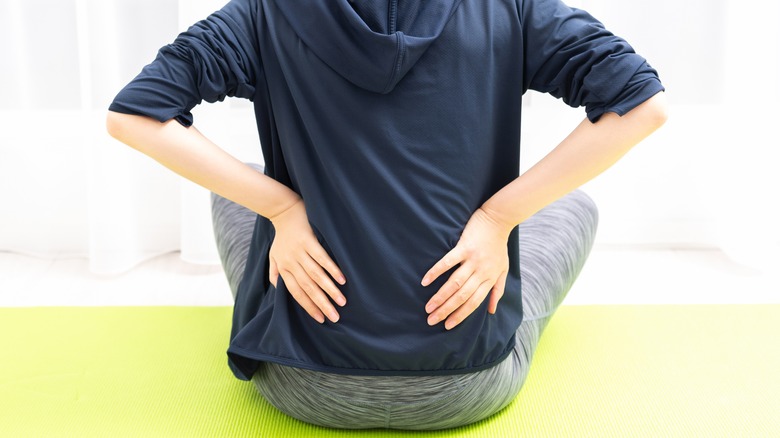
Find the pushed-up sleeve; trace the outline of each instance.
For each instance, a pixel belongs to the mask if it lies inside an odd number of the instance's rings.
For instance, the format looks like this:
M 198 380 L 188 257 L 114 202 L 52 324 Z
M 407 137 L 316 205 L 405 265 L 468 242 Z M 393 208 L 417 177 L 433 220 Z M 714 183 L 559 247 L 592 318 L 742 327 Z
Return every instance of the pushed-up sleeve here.
M 171 43 L 161 48 L 153 62 L 145 66 L 139 74 L 119 92 L 110 105 L 109 110 L 122 113 L 147 116 L 163 122 L 174 118 L 184 126 L 190 126 L 194 121 L 190 111 L 203 100 L 210 102 L 222 101 L 226 96 L 253 99 L 256 81 L 260 73 L 261 66 L 257 35 L 256 21 L 258 17 L 255 0 L 233 0 L 221 9 L 183 32 Z
M 586 12 L 566 5 L 559 0 L 519 0 L 525 52 L 523 88 L 551 94 L 573 107 L 585 106 L 588 118 L 594 123 L 605 113 L 614 112 L 621 116 L 664 89 L 655 70 L 623 39 L 606 30 L 603 24 Z

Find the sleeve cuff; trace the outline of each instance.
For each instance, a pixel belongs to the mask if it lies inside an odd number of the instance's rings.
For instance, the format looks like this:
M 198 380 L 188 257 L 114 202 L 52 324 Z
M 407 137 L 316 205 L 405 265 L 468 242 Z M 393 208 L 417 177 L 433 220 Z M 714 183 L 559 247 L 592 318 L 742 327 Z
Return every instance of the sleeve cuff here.
M 614 99 L 612 103 L 602 106 L 587 108 L 587 117 L 593 123 L 597 122 L 604 113 L 612 112 L 617 114 L 622 117 L 633 109 L 660 92 L 665 91 L 664 87 L 657 76 L 653 74 L 649 74 L 636 78 L 632 79 L 618 96 Z
M 182 125 L 188 127 L 192 125 L 194 121 L 192 113 L 188 111 L 184 112 L 174 112 L 162 110 L 157 111 L 153 108 L 145 107 L 136 107 L 119 103 L 115 101 L 110 104 L 108 109 L 114 112 L 132 115 L 146 116 L 156 120 L 162 123 L 172 119 L 174 119 Z

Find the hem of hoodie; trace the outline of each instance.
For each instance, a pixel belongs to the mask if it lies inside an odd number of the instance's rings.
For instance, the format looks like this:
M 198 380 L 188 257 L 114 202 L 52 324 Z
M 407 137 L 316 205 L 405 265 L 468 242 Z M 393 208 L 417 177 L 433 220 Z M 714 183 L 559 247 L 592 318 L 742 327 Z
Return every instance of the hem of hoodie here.
M 482 364 L 456 368 L 432 369 L 381 369 L 337 367 L 271 355 L 235 346 L 230 346 L 227 352 L 228 358 L 228 364 L 235 377 L 241 380 L 249 381 L 257 370 L 262 362 L 271 362 L 290 367 L 306 369 L 312 371 L 343 375 L 380 376 L 427 376 L 467 374 L 482 371 L 493 367 L 501 363 L 514 350 L 515 340 L 513 335 L 506 349 L 496 358 Z

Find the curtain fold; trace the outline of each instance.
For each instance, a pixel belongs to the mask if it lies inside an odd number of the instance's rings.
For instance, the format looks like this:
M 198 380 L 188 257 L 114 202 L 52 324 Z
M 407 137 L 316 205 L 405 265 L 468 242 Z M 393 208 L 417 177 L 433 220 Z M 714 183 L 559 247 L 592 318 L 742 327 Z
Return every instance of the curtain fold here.
M 179 0 L 0 0 L 0 38 L 10 42 L 0 78 L 3 84 L 0 111 L 2 147 L 2 189 L 5 201 L 1 211 L 0 249 L 44 257 L 88 257 L 91 271 L 103 274 L 121 273 L 152 257 L 171 251 L 181 251 L 182 259 L 196 263 L 219 263 L 211 231 L 208 191 L 183 180 L 145 156 L 112 139 L 105 133 L 105 111 L 116 92 L 156 56 L 156 52 L 194 21 L 183 13 L 187 21 L 180 23 Z M 221 1 L 199 1 L 202 17 L 221 6 Z M 184 8 L 192 9 L 192 2 L 184 1 Z M 217 119 L 231 116 L 221 113 Z

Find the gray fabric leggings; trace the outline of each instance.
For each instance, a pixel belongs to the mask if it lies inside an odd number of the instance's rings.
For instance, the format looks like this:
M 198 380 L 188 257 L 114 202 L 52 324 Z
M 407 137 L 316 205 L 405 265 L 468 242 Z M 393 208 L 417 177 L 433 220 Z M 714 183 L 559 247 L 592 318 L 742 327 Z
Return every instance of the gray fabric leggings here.
M 354 376 L 333 374 L 289 367 L 267 362 L 262 364 L 252 380 L 264 398 L 281 411 L 305 422 L 327 427 L 350 429 L 383 428 L 429 430 L 457 427 L 479 421 L 501 410 L 515 398 L 528 374 L 532 356 L 544 328 L 576 279 L 591 249 L 597 227 L 598 213 L 593 200 L 580 190 L 575 190 L 544 208 L 519 225 L 520 247 L 520 263 L 524 319 L 516 333 L 516 344 L 512 354 L 499 364 L 486 370 L 465 374 L 445 376 Z M 212 214 L 216 241 L 226 275 L 234 297 L 243 273 L 252 236 L 256 213 L 212 193 Z M 251 165 L 261 171 L 261 166 Z

